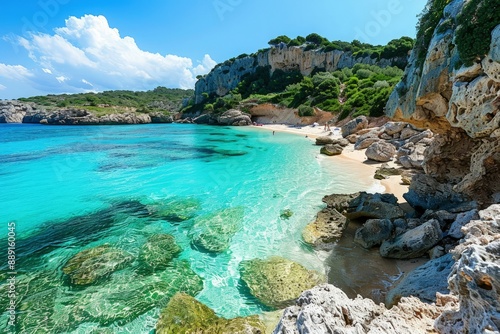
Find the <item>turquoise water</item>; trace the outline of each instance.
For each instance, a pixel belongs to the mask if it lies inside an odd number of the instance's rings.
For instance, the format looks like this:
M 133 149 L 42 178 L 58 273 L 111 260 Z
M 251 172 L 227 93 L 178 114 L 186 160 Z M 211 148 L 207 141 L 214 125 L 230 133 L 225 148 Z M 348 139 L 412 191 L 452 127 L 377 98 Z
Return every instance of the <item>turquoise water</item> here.
M 106 328 L 112 333 L 148 333 L 154 328 L 161 306 L 145 307 L 134 317 L 112 322 L 98 321 L 100 309 L 104 314 L 109 294 L 126 293 L 131 295 L 115 303 L 136 303 L 139 298 L 134 293 L 148 277 L 139 275 L 134 265 L 114 272 L 107 280 L 83 289 L 70 286 L 62 269 L 65 263 L 79 251 L 107 243 L 131 253 L 136 259 L 140 248 L 152 234 L 165 233 L 172 234 L 183 250 L 177 260 L 186 260 L 193 271 L 203 279 L 203 288 L 196 298 L 211 307 L 220 315 L 228 318 L 261 313 L 265 309 L 242 289 L 239 281 L 238 264 L 243 260 L 278 255 L 294 260 L 311 269 L 323 271 L 322 256 L 302 244 L 300 236 L 303 227 L 312 220 L 322 205 L 321 199 L 325 194 L 351 192 L 369 189 L 373 180 L 354 175 L 348 162 L 321 158 L 312 142 L 300 136 L 251 128 L 232 128 L 174 124 L 160 125 L 80 127 L 54 127 L 35 125 L 0 125 L 0 200 L 2 204 L 0 249 L 6 254 L 7 223 L 16 222 L 17 281 L 29 280 L 32 287 L 19 298 L 21 313 L 29 315 L 37 295 L 50 292 L 50 300 L 43 319 L 34 327 L 18 324 L 18 330 L 28 333 L 38 325 L 39 332 L 97 333 Z M 218 254 L 209 253 L 192 245 L 189 233 L 195 218 L 228 208 L 243 208 L 243 218 L 228 250 Z M 180 220 L 151 214 L 155 208 L 174 208 L 187 201 L 197 204 L 191 215 Z M 294 214 L 287 220 L 280 213 L 289 208 Z M 82 308 L 92 308 L 96 310 L 82 312 Z M 3 324 L 7 316 L 5 312 L 1 318 Z M 3 310 L 6 301 L 0 299 Z M 85 316 L 73 316 L 81 311 Z M 57 322 L 58 328 L 49 330 Z

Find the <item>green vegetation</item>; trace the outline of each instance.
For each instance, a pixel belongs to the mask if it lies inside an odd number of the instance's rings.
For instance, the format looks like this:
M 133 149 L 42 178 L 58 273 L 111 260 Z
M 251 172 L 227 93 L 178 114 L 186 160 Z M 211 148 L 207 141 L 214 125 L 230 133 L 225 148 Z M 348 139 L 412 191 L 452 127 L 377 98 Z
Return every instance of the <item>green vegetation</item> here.
M 491 32 L 500 21 L 500 4 L 498 0 L 470 0 L 465 6 L 462 12 L 457 18 L 458 28 L 456 32 L 456 43 L 461 59 L 466 66 L 471 66 L 476 58 L 482 59 L 488 53 L 491 42 Z
M 94 112 L 98 116 L 109 113 L 117 113 L 134 110 L 138 112 L 146 113 L 156 111 L 167 113 L 179 111 L 182 106 L 183 100 L 193 95 L 193 90 L 171 89 L 163 87 L 158 87 L 150 91 L 127 91 L 123 90 L 111 91 L 107 91 L 100 93 L 91 93 L 69 94 L 38 96 L 26 98 L 20 98 L 19 100 L 25 102 L 34 102 L 48 109 L 64 108 L 68 107 L 81 108 Z
M 415 52 L 417 52 L 417 64 L 422 67 L 426 56 L 429 45 L 435 30 L 440 21 L 443 17 L 443 13 L 445 6 L 452 0 L 429 0 L 424 10 L 420 15 L 419 20 L 417 26 L 417 37 L 415 45 Z

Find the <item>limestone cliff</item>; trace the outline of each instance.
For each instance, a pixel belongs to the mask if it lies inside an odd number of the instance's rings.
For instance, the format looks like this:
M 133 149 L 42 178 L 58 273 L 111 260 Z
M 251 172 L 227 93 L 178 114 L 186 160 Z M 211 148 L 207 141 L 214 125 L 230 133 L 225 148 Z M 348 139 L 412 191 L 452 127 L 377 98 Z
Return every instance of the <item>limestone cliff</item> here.
M 360 57 L 356 58 L 351 52 L 346 52 L 337 50 L 326 52 L 318 50 L 307 50 L 301 46 L 293 46 L 291 47 L 284 46 L 280 47 L 273 47 L 267 50 L 253 55 L 241 57 L 218 65 L 207 75 L 199 79 L 195 87 L 195 103 L 199 103 L 203 101 L 202 93 L 215 94 L 219 96 L 223 96 L 227 94 L 236 87 L 245 75 L 255 73 L 258 67 L 269 67 L 272 74 L 277 69 L 288 71 L 295 70 L 299 70 L 302 75 L 309 75 L 315 70 L 333 71 L 347 67 L 352 67 L 357 63 L 376 65 L 383 67 L 390 66 L 397 66 L 404 67 L 407 62 L 406 57 L 402 58 L 384 59 L 377 59 L 369 57 Z
M 462 65 L 456 39 L 457 25 L 449 25 L 449 21 L 455 21 L 470 0 L 452 0 L 444 10 L 443 18 L 436 28 L 428 49 L 423 65 L 419 64 L 417 52 L 412 53 L 402 81 L 397 85 L 388 102 L 386 110 L 387 115 L 397 120 L 403 120 L 424 128 L 428 128 L 438 135 L 432 145 L 425 151 L 424 168 L 425 172 L 439 182 L 451 184 L 454 191 L 465 194 L 483 205 L 498 202 L 500 198 L 500 184 L 498 176 L 500 169 L 500 21 L 491 33 L 491 43 L 489 53 L 469 67 Z

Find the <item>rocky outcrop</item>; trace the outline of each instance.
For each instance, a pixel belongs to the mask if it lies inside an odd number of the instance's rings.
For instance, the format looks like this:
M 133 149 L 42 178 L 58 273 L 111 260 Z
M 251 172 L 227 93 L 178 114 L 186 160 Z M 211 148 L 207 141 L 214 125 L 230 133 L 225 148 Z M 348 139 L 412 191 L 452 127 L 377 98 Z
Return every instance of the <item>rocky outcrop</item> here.
M 28 123 L 58 125 L 108 125 L 131 124 L 164 123 L 173 123 L 173 116 L 164 114 L 159 112 L 154 112 L 147 114 L 134 112 L 116 113 L 112 113 L 100 116 L 96 116 L 93 112 L 83 109 L 74 108 L 60 109 L 48 111 L 40 108 L 35 103 L 25 103 L 15 100 L 9 100 L 5 101 L 0 101 L 0 123 Z
M 316 271 L 309 270 L 297 263 L 280 257 L 275 256 L 264 260 L 256 259 L 240 262 L 240 268 L 241 278 L 248 288 L 251 294 L 259 300 L 263 304 L 269 307 L 277 309 L 292 305 L 299 295 L 304 291 L 324 282 L 324 277 Z
M 285 334 L 312 333 L 316 334 L 339 333 L 355 333 L 359 334 L 372 333 L 400 334 L 405 333 L 426 333 L 433 332 L 433 323 L 442 311 L 443 307 L 430 306 L 413 297 L 409 298 L 402 298 L 398 305 L 389 310 L 382 305 L 377 305 L 370 299 L 363 299 L 360 295 L 355 299 L 349 299 L 344 292 L 332 285 L 323 284 L 305 292 L 298 298 L 296 305 L 286 308 L 273 334 Z
M 197 117 L 192 120 L 193 123 L 200 124 L 220 125 L 239 126 L 245 126 L 252 125 L 250 114 L 245 113 L 239 110 L 232 109 L 219 114 L 204 114 Z
M 314 70 L 333 71 L 347 67 L 351 68 L 357 63 L 376 65 L 383 67 L 392 66 L 405 65 L 407 60 L 403 58 L 385 59 L 376 59 L 369 56 L 365 57 L 355 57 L 351 52 L 347 52 L 336 50 L 328 52 L 316 50 L 305 50 L 305 47 L 285 47 L 274 47 L 250 56 L 242 56 L 217 65 L 210 73 L 198 80 L 195 86 L 195 103 L 199 103 L 203 101 L 203 93 L 207 93 L 211 95 L 224 96 L 237 86 L 244 76 L 255 73 L 259 67 L 268 68 L 271 73 L 277 70 L 291 71 L 294 70 L 299 71 L 304 75 L 310 75 Z
M 382 244 L 382 242 L 388 239 L 392 236 L 393 230 L 393 225 L 390 219 L 370 219 L 365 222 L 362 227 L 357 230 L 355 234 L 354 242 L 358 243 L 363 247 L 368 249 Z
M 349 219 L 369 218 L 386 219 L 392 219 L 404 217 L 405 215 L 404 211 L 399 207 L 397 199 L 393 194 L 383 194 L 377 193 L 373 194 L 369 194 L 365 192 L 361 192 L 358 196 L 348 202 L 348 205 L 345 210 L 345 216 Z
M 303 240 L 307 243 L 319 249 L 326 249 L 331 248 L 332 244 L 340 238 L 347 225 L 347 218 L 336 210 L 328 207 L 320 211 L 317 215 L 315 221 L 307 225 L 304 229 L 302 233 Z
M 426 173 L 441 183 L 449 183 L 454 191 L 468 195 L 484 206 L 495 202 L 500 192 L 500 183 L 493 179 L 500 169 L 500 111 L 500 24 L 491 32 L 491 43 L 489 52 L 481 61 L 477 61 L 470 67 L 460 66 L 460 57 L 455 41 L 455 27 L 446 26 L 447 22 L 453 21 L 461 11 L 466 0 L 454 0 L 444 9 L 444 18 L 435 30 L 423 65 L 418 64 L 416 52 L 412 53 L 402 81 L 397 85 L 388 102 L 386 109 L 387 115 L 395 119 L 409 122 L 421 128 L 428 128 L 439 135 L 424 153 L 422 164 Z

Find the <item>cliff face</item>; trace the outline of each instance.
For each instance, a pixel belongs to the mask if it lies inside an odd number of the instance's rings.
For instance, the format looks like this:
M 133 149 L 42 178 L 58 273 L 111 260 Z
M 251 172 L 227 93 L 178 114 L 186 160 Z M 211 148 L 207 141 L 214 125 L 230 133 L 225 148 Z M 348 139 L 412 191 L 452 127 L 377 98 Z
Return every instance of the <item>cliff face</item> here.
M 452 28 L 444 29 L 450 18 L 457 18 L 467 0 L 454 0 L 444 9 L 444 16 L 448 20 L 442 20 L 434 32 L 423 66 L 418 64 L 416 52 L 412 53 L 402 81 L 397 85 L 388 102 L 386 110 L 387 115 L 396 120 L 403 120 L 429 129 L 438 134 L 435 141 L 425 152 L 424 171 L 441 183 L 451 183 L 455 191 L 466 194 L 483 205 L 498 202 L 500 198 L 500 184 L 498 180 L 500 167 L 500 23 L 491 33 L 492 38 L 488 55 L 470 67 L 462 66 L 456 69 L 460 63 L 460 59 L 455 42 L 457 29 Z
M 206 76 L 197 81 L 195 88 L 195 102 L 199 103 L 203 101 L 202 93 L 215 94 L 219 96 L 225 95 L 235 88 L 245 75 L 255 73 L 258 67 L 265 67 L 269 66 L 271 73 L 278 69 L 288 71 L 295 70 L 299 70 L 303 76 L 311 74 L 313 70 L 318 69 L 329 71 L 333 71 L 347 67 L 352 67 L 357 63 L 376 65 L 383 67 L 390 66 L 404 66 L 408 59 L 404 58 L 383 59 L 379 60 L 368 57 L 364 57 L 355 58 L 351 52 L 346 52 L 337 50 L 326 52 L 313 50 L 305 51 L 304 47 L 274 47 L 264 52 L 260 52 L 254 56 L 248 56 L 236 59 L 232 62 L 228 61 L 216 67 Z

